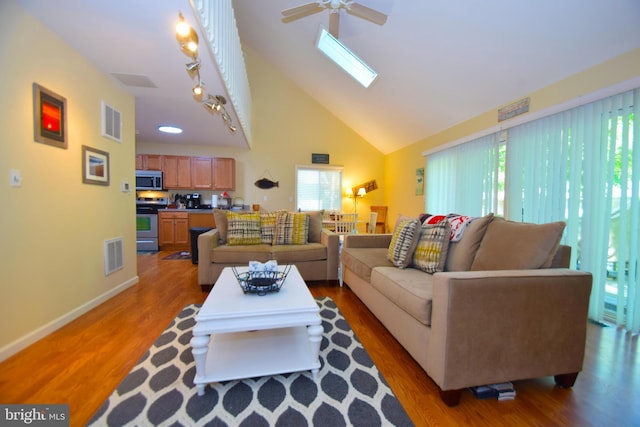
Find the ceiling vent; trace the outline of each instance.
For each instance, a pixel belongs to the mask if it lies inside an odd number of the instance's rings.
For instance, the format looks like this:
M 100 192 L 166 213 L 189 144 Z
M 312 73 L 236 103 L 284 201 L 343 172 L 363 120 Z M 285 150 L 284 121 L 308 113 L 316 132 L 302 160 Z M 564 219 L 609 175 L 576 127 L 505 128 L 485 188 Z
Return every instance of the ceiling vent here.
M 103 101 L 102 104 L 102 135 L 108 137 L 122 143 L 121 132 L 121 113 L 117 110 L 107 104 Z

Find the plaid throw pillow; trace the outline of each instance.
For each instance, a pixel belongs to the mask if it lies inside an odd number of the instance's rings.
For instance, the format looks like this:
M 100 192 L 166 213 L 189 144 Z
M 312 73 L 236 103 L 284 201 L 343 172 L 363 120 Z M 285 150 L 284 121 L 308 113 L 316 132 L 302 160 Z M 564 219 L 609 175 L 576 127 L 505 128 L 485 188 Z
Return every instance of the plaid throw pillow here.
M 228 226 L 227 235 L 227 244 L 231 246 L 234 245 L 256 245 L 261 243 L 260 224 L 260 213 L 242 213 L 228 212 L 227 215 Z
M 432 274 L 438 271 L 443 271 L 450 239 L 450 226 L 449 222 L 446 218 L 435 224 L 422 224 L 419 231 L 419 238 L 412 259 L 412 265 L 417 268 L 428 273 Z
M 411 262 L 413 253 L 415 249 L 419 235 L 419 230 L 420 224 L 418 219 L 405 219 L 396 224 L 394 231 L 389 248 L 388 247 L 387 259 L 393 263 L 397 268 L 406 268 Z
M 276 213 L 260 213 L 260 230 L 261 240 L 263 244 L 272 245 L 275 233 L 276 219 Z
M 273 245 L 284 245 L 305 244 L 307 243 L 309 227 L 309 216 L 305 213 L 296 213 L 281 211 L 276 214 L 276 221 L 275 232 L 273 241 Z

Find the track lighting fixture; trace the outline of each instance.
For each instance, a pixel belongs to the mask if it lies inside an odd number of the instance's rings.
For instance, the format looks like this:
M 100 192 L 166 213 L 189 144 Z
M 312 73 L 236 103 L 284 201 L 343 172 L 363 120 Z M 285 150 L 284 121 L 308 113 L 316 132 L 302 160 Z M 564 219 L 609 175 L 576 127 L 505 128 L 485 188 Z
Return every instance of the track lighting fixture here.
M 202 100 L 202 105 L 211 112 L 220 113 L 222 119 L 224 123 L 232 133 L 238 130 L 233 124 L 231 117 L 224 106 L 227 102 L 225 97 L 221 95 L 212 96 L 209 93 L 206 97 L 204 93 L 205 86 L 200 76 L 201 61 L 198 57 L 198 36 L 194 29 L 186 22 L 183 15 L 179 11 L 179 20 L 176 26 L 176 37 L 182 51 L 194 60 L 186 65 L 186 70 L 191 75 L 197 77 L 197 83 L 192 89 L 193 95 Z

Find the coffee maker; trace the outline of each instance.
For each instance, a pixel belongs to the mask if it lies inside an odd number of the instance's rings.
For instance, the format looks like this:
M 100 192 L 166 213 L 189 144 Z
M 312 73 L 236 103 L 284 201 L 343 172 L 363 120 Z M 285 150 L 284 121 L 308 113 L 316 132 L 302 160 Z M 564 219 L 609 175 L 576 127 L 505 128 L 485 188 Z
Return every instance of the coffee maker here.
M 198 209 L 200 206 L 201 201 L 200 194 L 198 193 L 193 193 L 191 194 L 186 194 L 186 208 L 189 209 Z

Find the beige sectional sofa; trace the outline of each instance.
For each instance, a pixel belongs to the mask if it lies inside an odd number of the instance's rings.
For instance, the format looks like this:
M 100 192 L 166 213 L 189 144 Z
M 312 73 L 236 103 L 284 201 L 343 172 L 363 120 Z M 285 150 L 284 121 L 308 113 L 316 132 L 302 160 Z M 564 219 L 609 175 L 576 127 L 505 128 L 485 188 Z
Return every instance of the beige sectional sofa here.
M 222 210 L 213 210 L 216 228 L 198 236 L 198 282 L 204 291 L 210 290 L 224 267 L 248 265 L 249 261 L 263 262 L 274 259 L 280 264 L 295 264 L 305 281 L 336 281 L 338 277 L 339 247 L 339 235 L 322 228 L 322 212 L 312 212 L 294 213 L 290 212 L 258 213 L 232 213 Z M 304 222 L 301 218 L 306 218 L 308 228 L 298 230 L 297 238 L 293 229 Z M 300 224 L 293 224 L 294 218 L 300 219 Z M 259 219 L 256 227 L 256 215 Z M 234 218 L 230 223 L 228 217 Z
M 541 225 L 515 223 L 488 215 L 471 221 L 458 242 L 448 241 L 440 251 L 437 270 L 433 275 L 413 267 L 399 268 L 388 259 L 392 235 L 350 235 L 346 237 L 341 257 L 343 280 L 404 347 L 440 388 L 442 400 L 450 406 L 458 405 L 464 388 L 482 385 L 554 375 L 557 386 L 572 387 L 583 364 L 586 334 L 587 314 L 592 278 L 589 273 L 568 269 L 571 249 L 558 244 L 565 224 L 557 223 Z

